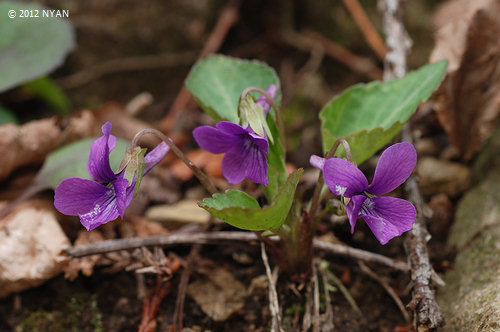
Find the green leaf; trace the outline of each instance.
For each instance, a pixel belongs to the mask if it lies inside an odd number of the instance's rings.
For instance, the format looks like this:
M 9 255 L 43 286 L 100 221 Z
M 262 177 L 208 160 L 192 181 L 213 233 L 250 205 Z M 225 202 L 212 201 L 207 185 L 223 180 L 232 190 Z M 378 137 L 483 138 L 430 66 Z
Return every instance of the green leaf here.
M 63 18 L 43 17 L 43 10 L 49 9 L 34 3 L 3 1 L 0 5 L 0 29 L 1 33 L 0 44 L 0 92 L 7 90 L 20 84 L 45 75 L 60 65 L 67 54 L 75 45 L 74 31 L 68 20 Z M 21 11 L 30 15 L 39 17 L 20 17 Z M 9 18 L 10 9 L 16 14 L 16 18 Z
M 70 114 L 71 105 L 69 100 L 65 94 L 57 84 L 53 80 L 48 77 L 43 77 L 23 84 L 22 88 L 29 93 L 43 100 L 48 104 L 53 107 L 63 115 Z
M 229 121 L 239 124 L 238 109 L 238 104 L 239 98 L 244 89 L 253 86 L 259 87 L 263 89 L 267 89 L 269 85 L 274 84 L 279 88 L 279 80 L 274 70 L 262 62 L 244 60 L 221 55 L 212 55 L 199 60 L 192 69 L 186 81 L 186 86 L 197 100 L 202 108 L 216 121 Z M 277 95 L 278 102 L 281 95 Z
M 251 230 L 274 230 L 279 228 L 285 221 L 292 204 L 295 194 L 296 187 L 304 170 L 300 169 L 290 175 L 284 185 L 280 188 L 271 205 L 261 208 L 256 200 L 247 194 L 237 190 L 228 190 L 223 194 L 214 194 L 211 198 L 207 198 L 200 202 L 199 206 L 205 209 L 215 217 L 223 220 L 229 224 L 242 229 Z
M 34 181 L 34 186 L 38 189 L 55 189 L 60 182 L 64 179 L 74 177 L 92 179 L 88 172 L 87 167 L 91 146 L 96 138 L 87 138 L 72 143 L 59 148 L 50 154 L 46 159 L 42 167 L 38 173 Z M 110 156 L 110 162 L 112 170 L 117 170 L 125 154 L 129 142 L 122 139 L 117 138 L 115 147 Z
M 382 82 L 372 82 L 368 84 L 359 84 L 347 90 L 340 95 L 334 98 L 324 107 L 320 113 L 323 147 L 325 152 L 331 148 L 336 139 L 343 137 L 349 142 L 354 160 L 359 164 L 370 157 L 386 144 L 397 134 L 404 124 L 415 111 L 420 103 L 429 98 L 434 90 L 438 88 L 446 73 L 447 61 L 441 61 L 436 63 L 424 66 L 418 70 L 407 74 L 404 78 Z M 343 148 L 339 148 L 337 156 L 342 156 L 346 153 Z
M 14 113 L 10 110 L 0 105 L 0 126 L 8 123 L 17 124 L 18 122 L 17 118 Z

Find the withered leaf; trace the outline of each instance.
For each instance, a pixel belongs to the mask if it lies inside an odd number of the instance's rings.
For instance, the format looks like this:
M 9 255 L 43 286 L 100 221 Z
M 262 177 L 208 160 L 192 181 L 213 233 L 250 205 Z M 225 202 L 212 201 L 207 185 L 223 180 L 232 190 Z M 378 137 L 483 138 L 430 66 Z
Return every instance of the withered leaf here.
M 446 79 L 436 94 L 436 109 L 439 121 L 449 137 L 450 141 L 464 160 L 470 160 L 492 134 L 500 111 L 500 18 L 497 14 L 500 9 L 499 1 L 478 1 L 475 6 L 464 6 L 461 13 L 456 10 L 455 6 L 444 7 L 443 10 L 448 10 L 455 21 L 442 25 L 438 31 L 438 38 L 436 47 L 431 57 L 431 61 L 446 59 L 450 61 L 450 70 Z M 450 43 L 449 39 L 455 39 L 456 43 Z M 452 3 L 464 3 L 459 0 Z M 446 16 L 441 12 L 440 17 Z M 473 10 L 472 14 L 466 10 Z M 463 39 L 463 45 L 459 44 Z

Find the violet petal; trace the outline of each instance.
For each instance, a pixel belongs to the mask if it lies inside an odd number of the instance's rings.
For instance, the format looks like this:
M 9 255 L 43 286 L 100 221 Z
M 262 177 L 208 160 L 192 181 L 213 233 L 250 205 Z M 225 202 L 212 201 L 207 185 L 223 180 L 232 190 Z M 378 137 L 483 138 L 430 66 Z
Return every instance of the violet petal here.
M 112 182 L 116 177 L 116 176 L 110 166 L 109 155 L 116 145 L 116 136 L 110 135 L 112 127 L 111 122 L 106 122 L 102 127 L 103 136 L 102 136 L 94 141 L 91 148 L 88 164 L 87 166 L 89 174 L 96 180 L 100 182 L 107 183 Z
M 364 202 L 367 198 L 365 195 L 354 195 L 346 206 L 346 210 L 347 214 L 351 227 L 351 234 L 354 233 L 354 229 L 356 224 L 357 218 L 359 217 L 359 213 L 362 206 Z
M 170 150 L 170 148 L 168 144 L 164 142 L 159 143 L 155 148 L 145 155 L 145 160 L 147 164 L 146 171 L 145 169 L 144 175 L 146 174 L 164 158 Z
M 367 198 L 364 203 L 359 213 L 360 216 L 364 218 L 372 232 L 381 244 L 385 244 L 394 237 L 398 236 L 411 229 L 416 217 L 416 208 L 409 202 L 402 199 L 385 196 L 384 197 L 372 198 Z
M 229 150 L 237 144 L 241 139 L 240 137 L 229 134 L 215 128 L 208 126 L 201 126 L 193 130 L 193 136 L 198 145 L 204 150 L 216 154 L 223 153 Z
M 416 151 L 412 144 L 405 142 L 392 145 L 383 152 L 377 164 L 373 180 L 367 191 L 374 195 L 381 195 L 390 192 L 406 181 L 406 180 L 411 174 L 416 165 L 417 159 Z
M 116 219 L 119 215 L 117 208 L 115 190 L 102 185 L 92 180 L 76 178 L 70 178 L 62 181 L 55 190 L 54 204 L 57 210 L 64 214 L 68 215 L 79 216 L 83 226 L 89 231 L 103 224 Z
M 225 177 L 229 183 L 234 184 L 240 183 L 246 177 L 248 165 L 251 163 L 250 158 L 250 148 L 251 144 L 238 144 L 225 154 L 222 163 L 222 170 Z
M 269 145 L 267 137 L 262 137 L 252 131 L 248 133 L 248 139 L 261 151 L 267 155 L 269 152 Z
M 116 204 L 118 212 L 121 218 L 122 218 L 123 220 L 125 211 L 128 206 L 127 201 L 127 196 L 128 180 L 123 178 L 119 178 L 119 179 L 114 180 L 112 184 L 115 192 L 116 198 Z M 130 187 L 135 188 L 135 180 Z
M 263 108 L 265 116 L 266 115 L 267 116 L 271 106 L 269 102 L 265 96 L 261 95 L 258 99 L 256 103 L 257 104 Z M 267 89 L 266 91 L 273 99 L 276 98 L 277 92 L 277 86 L 273 84 L 271 84 Z
M 257 183 L 262 184 L 267 187 L 268 183 L 268 165 L 266 156 L 264 152 L 260 150 L 257 146 L 253 145 L 255 146 L 250 147 L 249 152 L 249 163 L 246 172 L 246 177 L 251 181 Z
M 364 175 L 356 166 L 345 160 L 338 158 L 330 158 L 325 161 L 323 169 L 324 178 L 326 184 L 335 195 L 349 197 L 362 193 L 368 186 L 368 181 Z
M 322 172 L 323 170 L 326 159 L 318 156 L 316 155 L 311 155 L 310 160 L 310 164 L 314 167 L 320 169 Z
M 221 132 L 225 134 L 232 135 L 247 135 L 249 132 L 249 130 L 244 128 L 241 126 L 237 124 L 230 122 L 224 121 L 216 124 L 216 128 Z

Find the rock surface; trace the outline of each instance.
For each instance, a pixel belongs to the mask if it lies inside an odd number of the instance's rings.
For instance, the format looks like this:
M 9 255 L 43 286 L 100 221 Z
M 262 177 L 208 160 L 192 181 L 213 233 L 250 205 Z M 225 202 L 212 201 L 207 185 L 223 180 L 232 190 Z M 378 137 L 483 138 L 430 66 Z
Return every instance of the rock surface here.
M 445 279 L 447 285 L 438 292 L 438 300 L 445 313 L 447 323 L 443 331 L 500 331 L 500 189 L 500 167 L 490 171 L 486 177 L 463 197 L 459 203 L 454 224 L 451 230 L 448 245 L 457 249 L 457 253 L 454 268 L 446 274 Z
M 62 264 L 58 258 L 62 250 L 70 246 L 70 242 L 62 230 L 56 218 L 52 207 L 40 202 L 26 202 L 18 207 L 15 211 L 0 221 L 0 298 L 7 296 L 12 293 L 39 285 L 61 272 Z

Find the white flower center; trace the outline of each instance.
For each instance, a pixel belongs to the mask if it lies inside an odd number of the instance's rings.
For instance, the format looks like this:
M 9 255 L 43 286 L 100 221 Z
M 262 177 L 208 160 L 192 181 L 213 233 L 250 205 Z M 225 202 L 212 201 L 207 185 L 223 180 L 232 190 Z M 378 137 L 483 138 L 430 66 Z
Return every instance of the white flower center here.
M 99 204 L 96 204 L 93 210 L 87 213 L 78 216 L 82 219 L 84 219 L 88 221 L 93 222 L 95 217 L 101 212 L 101 209 Z
M 343 196 L 347 189 L 347 187 L 339 186 L 341 185 L 336 185 L 335 188 L 336 192 L 338 196 Z

